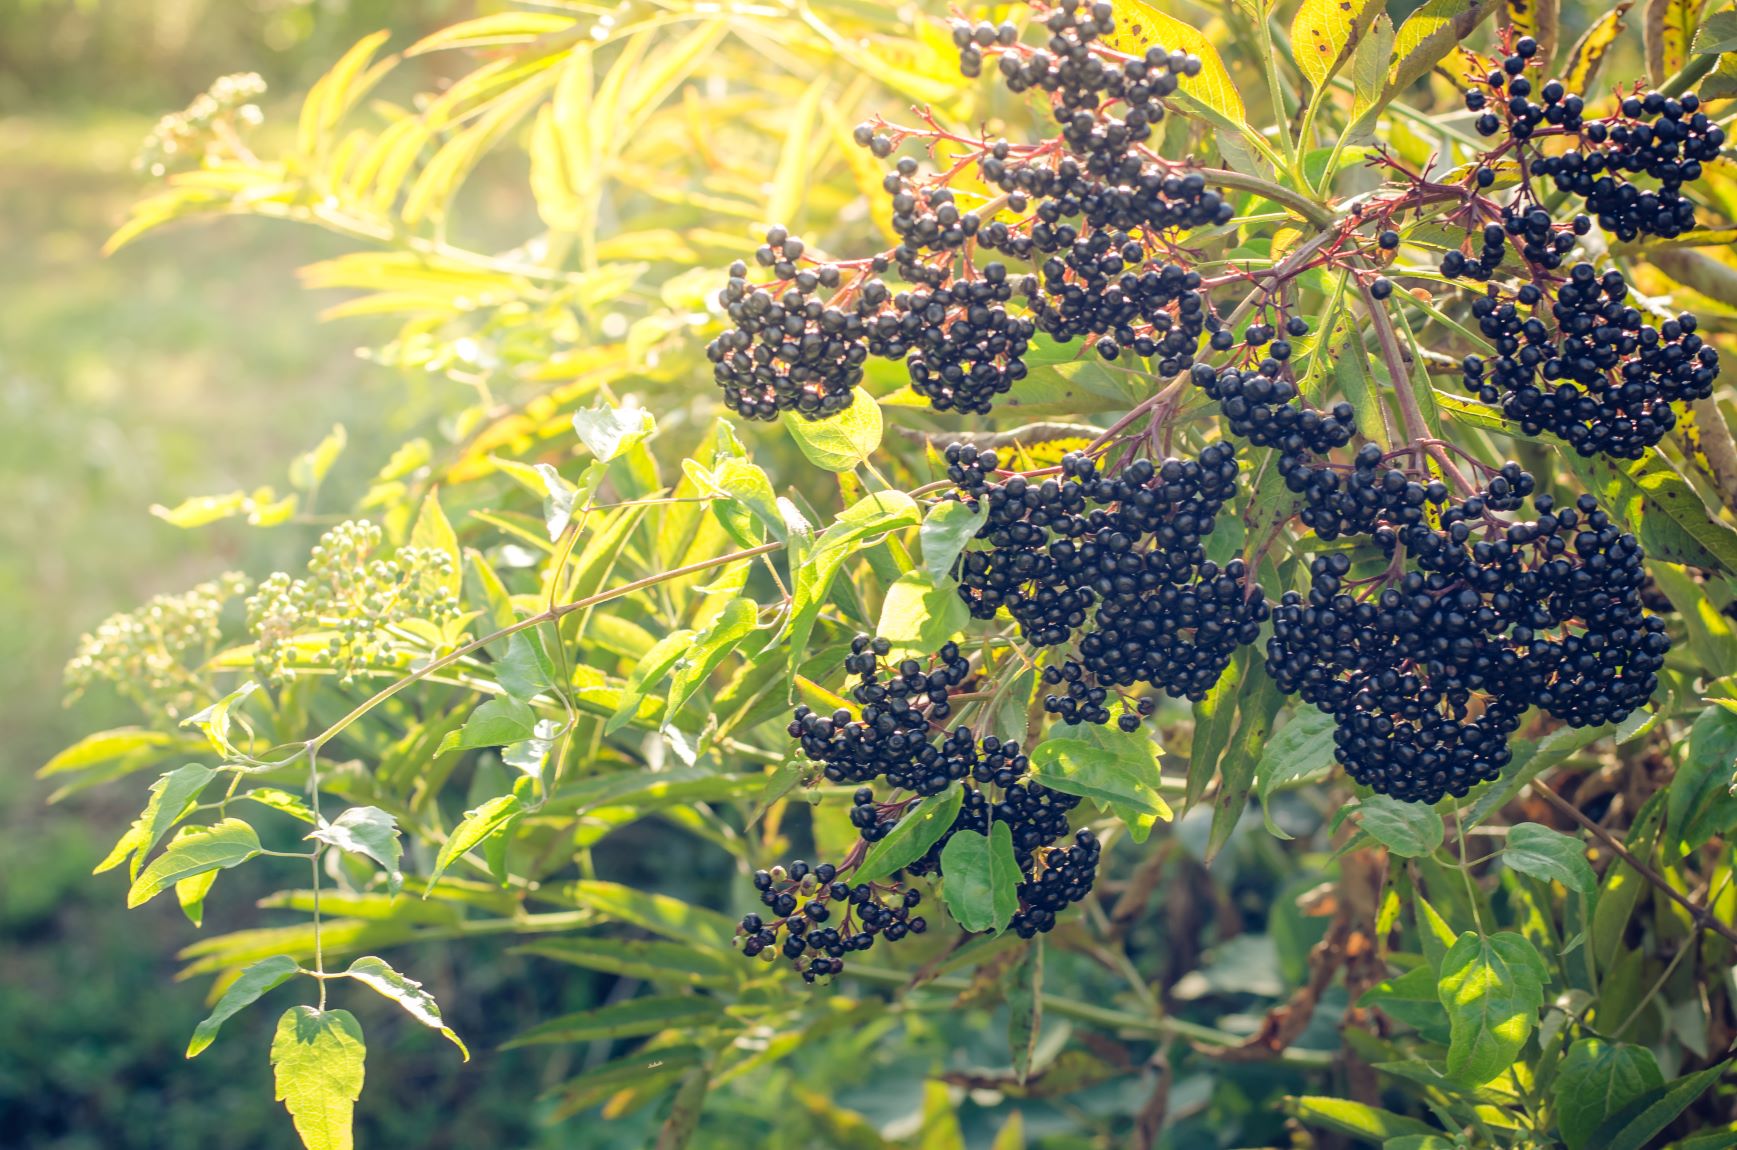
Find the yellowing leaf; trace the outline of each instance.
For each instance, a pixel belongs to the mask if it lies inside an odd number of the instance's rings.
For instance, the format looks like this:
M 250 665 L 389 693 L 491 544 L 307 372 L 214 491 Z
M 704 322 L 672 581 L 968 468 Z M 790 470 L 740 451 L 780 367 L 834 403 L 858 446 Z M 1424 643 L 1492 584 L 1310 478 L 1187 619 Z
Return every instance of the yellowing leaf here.
M 421 983 L 407 977 L 376 956 L 364 956 L 354 960 L 344 974 L 350 978 L 366 985 L 399 1004 L 422 1025 L 438 1031 L 457 1046 L 465 1061 L 469 1061 L 468 1048 L 444 1022 L 439 1007 L 432 995 L 423 989 Z
M 1634 0 L 1620 0 L 1612 8 L 1602 13 L 1575 44 L 1569 54 L 1567 65 L 1561 77 L 1564 84 L 1571 91 L 1584 92 L 1589 88 L 1611 46 L 1624 29 L 1623 16 L 1632 6 Z
M 1181 79 L 1180 90 L 1239 125 L 1246 122 L 1245 108 L 1241 97 L 1216 48 L 1201 32 L 1139 0 L 1121 0 L 1116 6 L 1116 30 L 1104 40 L 1108 46 L 1131 55 L 1143 55 L 1151 46 L 1160 45 L 1169 50 L 1181 50 L 1199 57 L 1202 66 L 1199 76 Z
M 352 1120 L 355 1101 L 359 1098 L 364 1079 L 365 1048 L 361 1026 L 349 1012 L 341 1010 L 322 1011 L 310 1006 L 291 1007 L 280 1019 L 270 1053 L 275 1076 L 277 1100 L 284 1103 L 306 1150 L 353 1150 Z
M 1516 36 L 1531 36 L 1539 43 L 1539 59 L 1548 62 L 1554 59 L 1559 30 L 1559 0 L 1505 0 L 1503 18 L 1505 24 L 1513 29 Z
M 1400 25 L 1395 40 L 1394 61 L 1388 86 L 1389 93 L 1401 91 L 1425 75 L 1460 42 L 1466 38 L 1496 7 L 1497 0 L 1428 0 Z
M 1377 15 L 1381 14 L 1384 6 L 1376 0 L 1304 0 L 1294 17 L 1291 28 L 1291 50 L 1299 69 L 1317 90 L 1324 86 L 1352 54 Z
M 1699 10 L 1704 0 L 1647 0 L 1643 16 L 1643 41 L 1649 76 L 1655 85 L 1660 84 L 1681 69 L 1687 57 L 1688 47 L 1693 39 Z
M 262 847 L 251 825 L 231 817 L 208 828 L 197 828 L 172 841 L 169 847 L 138 876 L 127 894 L 128 908 L 139 906 L 182 880 L 214 870 L 231 868 L 258 855 Z

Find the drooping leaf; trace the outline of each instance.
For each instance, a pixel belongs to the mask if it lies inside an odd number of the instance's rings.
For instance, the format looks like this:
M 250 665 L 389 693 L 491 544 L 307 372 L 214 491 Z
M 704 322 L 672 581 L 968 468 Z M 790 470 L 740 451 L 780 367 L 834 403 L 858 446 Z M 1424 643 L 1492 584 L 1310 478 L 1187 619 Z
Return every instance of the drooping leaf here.
M 342 1010 L 321 1011 L 311 1006 L 295 1006 L 281 1016 L 271 1049 L 277 1100 L 284 1103 L 306 1150 L 353 1150 L 352 1122 L 354 1106 L 363 1088 L 365 1049 L 361 1027 L 349 1012 Z
M 554 685 L 555 668 L 538 632 L 532 630 L 516 632 L 509 637 L 506 651 L 491 664 L 497 683 L 513 698 L 527 703 Z
M 525 1031 L 504 1045 L 503 1049 L 534 1045 L 577 1043 L 644 1036 L 668 1029 L 678 1029 L 691 1034 L 703 1027 L 729 1022 L 722 1003 L 715 998 L 686 994 L 672 994 L 630 999 L 548 1020 Z
M 1737 764 L 1737 715 L 1720 706 L 1704 708 L 1691 727 L 1681 765 L 1667 793 L 1666 825 L 1668 829 L 1667 846 L 1680 858 L 1706 844 L 1709 840 L 1737 828 L 1737 799 L 1729 791 Z
M 1194 726 L 1184 800 L 1185 808 L 1192 808 L 1204 793 L 1234 732 L 1239 689 L 1244 677 L 1247 657 L 1239 648 L 1224 673 L 1203 699 L 1193 704 Z
M 995 821 L 988 836 L 972 830 L 961 830 L 954 833 L 942 851 L 943 897 L 949 911 L 964 930 L 974 933 L 1004 929 L 1018 908 L 1019 869 L 1012 846 L 1011 829 L 1005 821 Z
M 329 844 L 347 852 L 362 855 L 377 862 L 387 872 L 389 893 L 396 895 L 402 886 L 403 876 L 399 865 L 403 849 L 396 820 L 387 812 L 371 805 L 347 808 L 335 819 L 311 832 L 307 837 Z
M 421 983 L 407 977 L 376 956 L 363 956 L 353 960 L 345 972 L 348 977 L 370 987 L 400 1005 L 419 1023 L 439 1032 L 457 1046 L 466 1062 L 470 1057 L 465 1044 L 443 1021 L 439 1007 L 431 994 L 424 990 Z
M 1296 780 L 1312 778 L 1330 771 L 1335 762 L 1336 750 L 1333 736 L 1335 722 L 1332 716 L 1313 707 L 1304 707 L 1292 716 L 1272 738 L 1262 753 L 1255 772 L 1256 792 L 1264 805 L 1274 793 Z
M 1255 778 L 1255 772 L 1284 699 L 1260 659 L 1245 662 L 1246 671 L 1238 698 L 1238 724 L 1230 745 L 1219 763 L 1221 788 L 1215 801 L 1206 854 L 1210 861 L 1228 841 L 1245 809 Z
M 1525 938 L 1513 932 L 1501 932 L 1488 937 L 1469 931 L 1462 933 L 1443 959 L 1438 991 L 1449 1017 L 1451 1038 L 1446 1067 L 1451 1076 L 1472 1086 L 1489 1082 L 1510 1068 L 1536 1025 L 1548 974 L 1541 956 Z
M 1648 557 L 1702 568 L 1717 568 L 1729 574 L 1737 574 L 1737 531 L 1720 520 L 1674 467 L 1657 452 L 1638 461 L 1620 461 L 1600 457 L 1589 460 L 1569 451 L 1564 456 L 1611 516 L 1638 536 Z
M 1694 38 L 1698 16 L 1705 0 L 1647 0 L 1643 13 L 1643 45 L 1649 75 L 1654 85 L 1659 85 L 1681 69 L 1687 58 L 1689 46 Z
M 694 637 L 673 666 L 671 683 L 665 714 L 666 722 L 673 720 L 701 688 L 711 674 L 757 627 L 758 604 L 747 598 L 734 598 L 727 603 L 707 628 Z
M 1172 812 L 1159 790 L 1161 778 L 1157 743 L 1148 731 L 1124 732 L 1104 726 L 1083 725 L 1060 737 L 1052 737 L 1038 744 L 1031 752 L 1030 776 L 1049 788 L 1093 800 L 1111 808 L 1128 826 L 1134 841 L 1144 841 L 1155 822 L 1172 818 Z
M 421 549 L 445 554 L 450 562 L 444 574 L 433 574 L 441 587 L 456 597 L 461 593 L 464 567 L 462 554 L 458 544 L 456 533 L 441 505 L 438 490 L 430 492 L 423 502 L 412 528 L 409 540 L 411 546 Z
M 178 882 L 209 871 L 231 868 L 260 854 L 261 845 L 253 828 L 239 819 L 227 818 L 207 828 L 197 828 L 173 840 L 165 851 L 143 869 L 128 891 L 127 902 L 129 908 L 141 905 Z
M 1503 862 L 1511 869 L 1549 881 L 1559 881 L 1568 888 L 1590 896 L 1596 892 L 1597 878 L 1586 858 L 1584 848 L 1578 839 L 1539 824 L 1525 823 L 1511 828 L 1502 851 Z
M 689 649 L 695 634 L 693 630 L 681 629 L 667 634 L 639 659 L 630 673 L 616 708 L 605 724 L 605 734 L 612 734 L 635 719 L 642 702 L 657 686 Z
M 453 751 L 507 745 L 534 737 L 536 730 L 536 712 L 527 704 L 509 695 L 486 700 L 474 709 L 463 727 L 447 734 L 436 751 L 437 755 Z
M 938 579 L 925 570 L 915 570 L 902 575 L 887 589 L 876 634 L 892 643 L 889 657 L 895 660 L 931 655 L 950 639 L 958 637 L 969 623 L 970 611 L 950 576 Z
M 1588 1036 L 1572 1043 L 1552 1085 L 1558 1127 L 1569 1150 L 1592 1150 L 1591 1136 L 1606 1120 L 1646 1094 L 1663 1086 L 1664 1079 L 1652 1052 L 1643 1046 L 1608 1041 Z
M 1730 1060 L 1725 1061 L 1651 1089 L 1605 1120 L 1589 1137 L 1587 1145 L 1602 1150 L 1643 1150 L 1692 1103 L 1710 1088 L 1729 1068 Z
M 1023 1085 L 1027 1080 L 1042 1027 L 1043 938 L 1039 936 L 1029 941 L 1014 970 L 1008 994 L 1009 1028 L 1009 1042 L 1016 1079 Z
M 1431 70 L 1495 10 L 1500 0 L 1427 0 L 1398 27 L 1394 44 L 1394 60 L 1387 87 L 1388 92 L 1402 91 Z
M 295 959 L 286 955 L 277 955 L 256 961 L 244 968 L 219 999 L 208 1016 L 198 1024 L 193 1033 L 186 1052 L 186 1058 L 194 1058 L 211 1044 L 225 1021 L 295 975 L 300 968 Z
M 1547 63 L 1554 60 L 1559 34 L 1560 21 L 1559 0 L 1505 0 L 1503 16 L 1505 25 L 1512 28 L 1516 37 L 1529 36 L 1538 42 L 1538 58 Z
M 791 620 L 788 638 L 790 671 L 794 677 L 805 657 L 808 639 L 841 565 L 865 540 L 897 529 L 917 525 L 921 517 L 916 502 L 902 492 L 886 491 L 867 496 L 839 514 L 834 523 L 815 539 L 803 561 L 795 566 Z
M 181 880 L 175 884 L 175 891 L 178 903 L 187 919 L 196 929 L 202 927 L 205 900 L 214 885 L 219 872 L 214 870 L 204 874 Z
M 1359 825 L 1392 853 L 1404 857 L 1421 857 L 1433 852 L 1442 842 L 1445 834 L 1442 816 L 1431 807 L 1423 804 L 1401 802 L 1384 795 L 1372 795 L 1356 808 Z
M 785 413 L 782 421 L 805 457 L 815 466 L 831 472 L 849 472 L 871 458 L 880 445 L 883 433 L 883 418 L 879 403 L 860 388 L 854 391 L 851 406 L 829 418 L 813 421 L 794 413 Z
M 1424 1122 L 1352 1100 L 1325 1096 L 1299 1096 L 1285 1099 L 1285 1110 L 1305 1124 L 1321 1126 L 1345 1135 L 1373 1142 L 1406 1135 L 1428 1135 L 1434 1130 Z
M 885 836 L 871 845 L 853 877 L 856 882 L 878 882 L 924 855 L 952 825 L 962 803 L 965 787 L 950 786 L 939 793 L 922 798 L 906 812 Z
M 1571 49 L 1561 73 L 1562 82 L 1568 90 L 1579 92 L 1588 91 L 1610 49 L 1624 29 L 1623 16 L 1632 7 L 1634 0 L 1618 0 L 1614 5 L 1599 15 Z

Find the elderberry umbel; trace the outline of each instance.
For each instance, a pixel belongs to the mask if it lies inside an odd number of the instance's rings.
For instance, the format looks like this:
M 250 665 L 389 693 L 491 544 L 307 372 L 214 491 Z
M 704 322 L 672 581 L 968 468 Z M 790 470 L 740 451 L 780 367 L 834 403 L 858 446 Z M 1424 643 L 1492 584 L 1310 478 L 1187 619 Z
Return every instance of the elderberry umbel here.
M 1650 698 L 1670 643 L 1661 620 L 1647 613 L 1642 598 L 1644 556 L 1636 539 L 1615 526 L 1589 495 L 1561 510 L 1547 494 L 1534 496 L 1535 520 L 1507 522 L 1494 512 L 1517 510 L 1534 487 L 1530 476 L 1511 464 L 1489 479 L 1485 492 L 1445 508 L 1439 530 L 1422 521 L 1378 527 L 1374 535 L 1389 557 L 1386 569 L 1355 579 L 1345 552 L 1315 558 L 1308 595 L 1288 591 L 1274 613 L 1266 665 L 1278 686 L 1335 716 L 1338 758 L 1357 782 L 1404 801 L 1433 802 L 1496 776 L 1511 757 L 1506 740 L 1533 705 L 1576 727 L 1619 721 Z
M 1498 353 L 1489 360 L 1469 355 L 1462 364 L 1466 387 L 1486 403 L 1496 404 L 1528 434 L 1551 433 L 1565 440 L 1584 455 L 1605 454 L 1621 458 L 1640 458 L 1677 424 L 1673 404 L 1710 397 L 1719 369 L 1719 354 L 1697 334 L 1697 319 L 1686 312 L 1654 329 L 1627 300 L 1628 286 L 1621 273 L 1612 269 L 1601 274 L 1589 263 L 1576 264 L 1545 311 L 1544 295 L 1528 284 L 1511 300 L 1494 291 L 1474 303 L 1472 313 Z
M 928 928 L 925 917 L 912 913 L 922 901 L 922 893 L 895 882 L 852 884 L 841 877 L 838 868 L 826 862 L 812 868 L 800 859 L 789 866 L 757 871 L 752 879 L 768 915 L 752 911 L 741 919 L 736 935 L 745 955 L 774 962 L 780 954 L 797 966 L 806 982 L 842 972 L 844 954 L 868 950 L 879 937 L 895 943 L 910 934 L 921 934 Z

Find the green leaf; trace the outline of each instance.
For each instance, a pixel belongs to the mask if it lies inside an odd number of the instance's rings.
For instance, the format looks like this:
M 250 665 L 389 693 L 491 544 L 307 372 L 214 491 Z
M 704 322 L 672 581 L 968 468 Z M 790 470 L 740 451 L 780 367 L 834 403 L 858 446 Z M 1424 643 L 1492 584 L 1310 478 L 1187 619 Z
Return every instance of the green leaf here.
M 1013 971 L 1007 997 L 1009 1016 L 1009 1043 L 1016 1080 L 1022 1085 L 1026 1084 L 1042 1026 L 1043 938 L 1039 936 L 1029 941 Z
M 604 937 L 571 937 L 535 943 L 516 948 L 514 953 L 535 955 L 597 971 L 661 983 L 699 987 L 726 987 L 737 981 L 743 965 L 740 954 L 727 951 L 700 950 L 681 942 L 654 940 L 627 940 Z
M 937 584 L 949 576 L 956 560 L 987 520 L 988 507 L 982 503 L 975 511 L 959 500 L 947 499 L 935 505 L 924 519 L 919 536 L 924 566 Z
M 544 496 L 543 512 L 546 531 L 551 541 L 558 540 L 570 525 L 575 513 L 584 509 L 589 504 L 606 473 L 606 464 L 593 460 L 583 471 L 577 483 L 565 479 L 554 465 L 543 463 L 536 464 L 530 470 L 540 481 L 540 485 L 533 488 Z M 506 461 L 496 460 L 504 465 Z
M 1645 1047 L 1588 1037 L 1575 1041 L 1569 1049 L 1552 1086 L 1558 1129 L 1569 1150 L 1593 1150 L 1592 1135 L 1602 1123 L 1649 1092 L 1663 1087 L 1664 1080 L 1653 1053 Z
M 857 882 L 878 882 L 924 855 L 950 828 L 962 804 L 965 790 L 964 786 L 950 786 L 942 792 L 925 797 L 908 810 L 884 837 L 871 845 L 852 879 Z
M 249 800 L 306 823 L 313 824 L 317 822 L 317 815 L 302 796 L 274 787 L 256 787 L 238 794 L 236 798 Z
M 692 640 L 672 667 L 672 679 L 664 715 L 665 723 L 671 722 L 701 688 L 714 670 L 756 628 L 758 605 L 752 599 L 734 598 L 727 603 L 708 627 Z
M 1419 1120 L 1347 1099 L 1324 1096 L 1299 1096 L 1285 1099 L 1285 1109 L 1302 1123 L 1323 1127 L 1350 1136 L 1374 1141 L 1406 1135 L 1426 1135 L 1438 1132 Z
M 1603 1150 L 1642 1150 L 1681 1113 L 1719 1079 L 1731 1065 L 1728 1060 L 1648 1091 L 1602 1123 L 1589 1138 L 1588 1145 Z
M 1294 16 L 1291 27 L 1291 51 L 1299 69 L 1314 88 L 1321 89 L 1351 56 L 1377 15 L 1382 12 L 1383 5 L 1374 0 L 1304 0 Z
M 793 600 L 788 641 L 790 670 L 793 677 L 800 669 L 807 643 L 840 566 L 867 538 L 920 523 L 921 515 L 916 502 L 903 492 L 887 491 L 868 496 L 840 513 L 832 525 L 816 538 L 800 563 L 793 560 Z
M 1729 52 L 1737 51 L 1737 9 L 1711 13 L 1702 22 L 1694 37 L 1692 52 L 1697 55 L 1718 55 Z
M 1192 808 L 1204 793 L 1234 732 L 1237 701 L 1248 658 L 1240 648 L 1234 655 L 1226 671 L 1201 700 L 1193 704 L 1194 725 L 1184 802 L 1185 808 Z
M 175 883 L 175 891 L 178 902 L 188 920 L 196 929 L 202 927 L 205 900 L 214 885 L 219 872 L 212 871 Z
M 366 985 L 399 1004 L 419 1023 L 439 1032 L 458 1047 L 465 1062 L 470 1058 L 466 1045 L 443 1021 L 439 1007 L 434 998 L 423 989 L 421 983 L 407 977 L 376 956 L 365 956 L 354 959 L 345 973 L 348 977 Z
M 652 1150 L 683 1150 L 698 1130 L 704 1106 L 711 1084 L 711 1073 L 708 1065 L 702 1064 L 689 1069 L 685 1074 L 671 1101 L 656 1143 Z
M 1011 829 L 1006 822 L 995 821 L 988 836 L 971 830 L 958 830 L 950 838 L 941 855 L 941 867 L 944 878 L 942 893 L 949 911 L 964 930 L 973 933 L 1004 930 L 1018 908 L 1017 886 L 1021 877 L 1012 846 Z
M 620 408 L 601 405 L 576 412 L 573 417 L 574 430 L 598 462 L 607 463 L 617 458 L 652 434 L 655 429 L 655 421 L 651 412 L 641 408 Z
M 448 732 L 435 753 L 441 755 L 452 751 L 513 744 L 534 737 L 536 733 L 536 714 L 528 704 L 510 696 L 503 696 L 486 700 L 475 708 L 462 729 Z
M 612 734 L 632 721 L 637 716 L 641 703 L 658 685 L 688 650 L 695 634 L 693 630 L 681 629 L 667 634 L 639 659 L 630 673 L 616 709 L 605 723 L 605 734 Z
M 1159 791 L 1161 777 L 1156 740 L 1144 729 L 1129 733 L 1103 726 L 1087 725 L 1068 732 L 1064 737 L 1046 739 L 1031 750 L 1030 776 L 1049 788 L 1093 800 L 1111 808 L 1128 826 L 1134 841 L 1143 842 L 1157 821 L 1170 819 L 1173 813 Z
M 1718 705 L 1701 710 L 1690 730 L 1682 763 L 1667 792 L 1666 826 L 1670 829 L 1666 846 L 1681 858 L 1715 838 L 1737 828 L 1737 799 L 1729 792 L 1737 762 L 1737 715 Z
M 128 892 L 127 907 L 137 907 L 184 879 L 215 870 L 231 868 L 257 856 L 261 849 L 257 835 L 250 825 L 238 819 L 227 818 L 207 828 L 196 828 L 176 840 L 136 878 Z
M 342 1010 L 322 1011 L 310 1006 L 291 1007 L 280 1019 L 271 1049 L 271 1061 L 275 1075 L 277 1100 L 284 1103 L 306 1150 L 349 1150 L 353 1147 L 352 1124 L 354 1105 L 363 1088 L 365 1049 L 361 1027 L 350 1013 Z
M 277 955 L 256 961 L 244 968 L 219 999 L 208 1016 L 195 1027 L 186 1052 L 186 1058 L 193 1058 L 211 1045 L 225 1021 L 298 973 L 299 966 L 295 959 L 286 955 Z
M 251 502 L 246 492 L 239 490 L 219 495 L 189 497 L 172 508 L 161 505 L 151 505 L 150 513 L 176 527 L 190 529 L 204 526 L 244 513 Z
M 1271 795 L 1292 782 L 1322 776 L 1331 770 L 1335 762 L 1336 746 L 1334 739 L 1335 722 L 1334 717 L 1311 706 L 1299 710 L 1273 737 L 1262 752 L 1255 771 L 1256 792 L 1264 807 Z
M 966 1150 L 963 1132 L 946 1083 L 930 1079 L 924 1085 L 920 1140 L 916 1143 L 915 1150 Z
M 719 999 L 694 995 L 658 995 L 616 1002 L 549 1020 L 529 1029 L 503 1045 L 502 1049 L 536 1045 L 577 1043 L 646 1036 L 670 1028 L 692 1033 L 704 1027 L 730 1022 Z
M 1518 933 L 1503 932 L 1487 937 L 1469 931 L 1462 933 L 1444 957 L 1438 987 L 1440 999 L 1449 1016 L 1451 1039 L 1446 1065 L 1450 1076 L 1469 1085 L 1483 1085 L 1509 1070 L 1536 1025 L 1548 972 L 1536 949 Z
M 1368 34 L 1353 51 L 1352 73 L 1355 95 L 1355 115 L 1361 123 L 1370 111 L 1379 107 L 1386 87 L 1396 34 L 1392 21 L 1383 11 L 1375 19 Z M 1341 364 L 1355 361 L 1363 376 L 1367 376 L 1367 366 L 1358 355 L 1353 354 L 1342 357 Z
M 926 570 L 914 570 L 901 576 L 887 589 L 876 634 L 893 644 L 889 656 L 893 660 L 931 655 L 946 642 L 959 636 L 970 622 L 970 611 L 951 578 L 938 579 Z
M 838 414 L 822 420 L 812 421 L 792 412 L 785 413 L 781 419 L 804 456 L 815 466 L 831 472 L 849 472 L 872 457 L 880 445 L 883 433 L 883 418 L 879 403 L 859 387 L 854 392 L 851 406 Z
M 491 664 L 497 683 L 512 698 L 528 703 L 539 694 L 552 688 L 555 676 L 555 667 L 537 631 L 519 631 L 509 637 L 506 652 Z
M 517 794 L 508 794 L 491 799 L 467 813 L 442 846 L 424 889 L 423 898 L 427 898 L 440 878 L 452 863 L 496 834 L 502 832 L 525 812 L 525 805 Z
M 403 876 L 400 867 L 402 848 L 399 830 L 393 815 L 371 805 L 347 808 L 332 822 L 316 828 L 307 837 L 374 860 L 387 872 L 389 893 L 396 895 L 402 886 Z
M 745 460 L 731 457 L 720 461 L 706 477 L 709 486 L 727 498 L 715 501 L 711 509 L 739 545 L 745 548 L 758 545 L 762 539 L 748 528 L 755 520 L 776 539 L 787 538 L 790 525 L 779 503 L 767 473 L 761 468 Z M 740 521 L 744 513 L 748 517 L 746 522 Z
M 1248 669 L 1238 698 L 1239 724 L 1229 749 L 1220 763 L 1221 788 L 1214 803 L 1206 853 L 1209 862 L 1227 842 L 1244 812 L 1260 757 L 1272 732 L 1274 721 L 1285 700 L 1260 660 L 1251 658 L 1245 665 Z
M 187 764 L 159 777 L 149 788 L 150 797 L 143 811 L 111 851 L 93 870 L 93 874 L 105 873 L 131 856 L 130 877 L 136 878 L 145 858 L 168 831 L 190 814 L 199 796 L 216 773 L 202 764 Z
M 579 880 L 551 889 L 545 885 L 543 893 L 593 911 L 606 918 L 625 923 L 685 944 L 692 949 L 705 948 L 732 954 L 737 922 L 720 912 L 667 895 L 638 889 L 618 883 L 595 880 Z
M 1372 795 L 1356 808 L 1361 828 L 1395 854 L 1402 857 L 1421 857 L 1429 854 L 1442 844 L 1444 836 L 1443 819 L 1433 808 L 1422 804 L 1401 802 L 1385 795 Z
M 1553 880 L 1590 897 L 1596 893 L 1597 877 L 1587 860 L 1580 840 L 1542 825 L 1527 823 L 1511 828 L 1502 851 L 1502 859 L 1507 866 L 1516 871 L 1549 881 Z

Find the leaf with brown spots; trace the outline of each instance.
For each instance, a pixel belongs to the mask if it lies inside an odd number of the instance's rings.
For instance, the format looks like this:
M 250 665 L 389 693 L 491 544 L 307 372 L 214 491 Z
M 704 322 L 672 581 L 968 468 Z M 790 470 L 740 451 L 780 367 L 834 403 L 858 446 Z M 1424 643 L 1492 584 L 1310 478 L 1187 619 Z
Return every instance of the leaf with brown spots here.
M 1688 47 L 1693 39 L 1702 0 L 1648 0 L 1643 15 L 1643 40 L 1649 77 L 1654 85 L 1661 84 L 1682 68 L 1687 58 Z
M 1560 76 L 1565 87 L 1574 92 L 1587 92 L 1607 53 L 1624 28 L 1623 16 L 1632 6 L 1634 0 L 1622 0 L 1602 15 L 1573 46 Z
M 1292 52 L 1299 69 L 1316 89 L 1322 88 L 1350 58 L 1384 5 L 1377 0 L 1304 0 L 1293 20 L 1291 28 Z
M 1547 62 L 1553 59 L 1559 35 L 1559 0 L 1505 0 L 1499 19 L 1504 27 L 1511 27 L 1517 36 L 1532 36 L 1539 45 L 1538 57 Z

